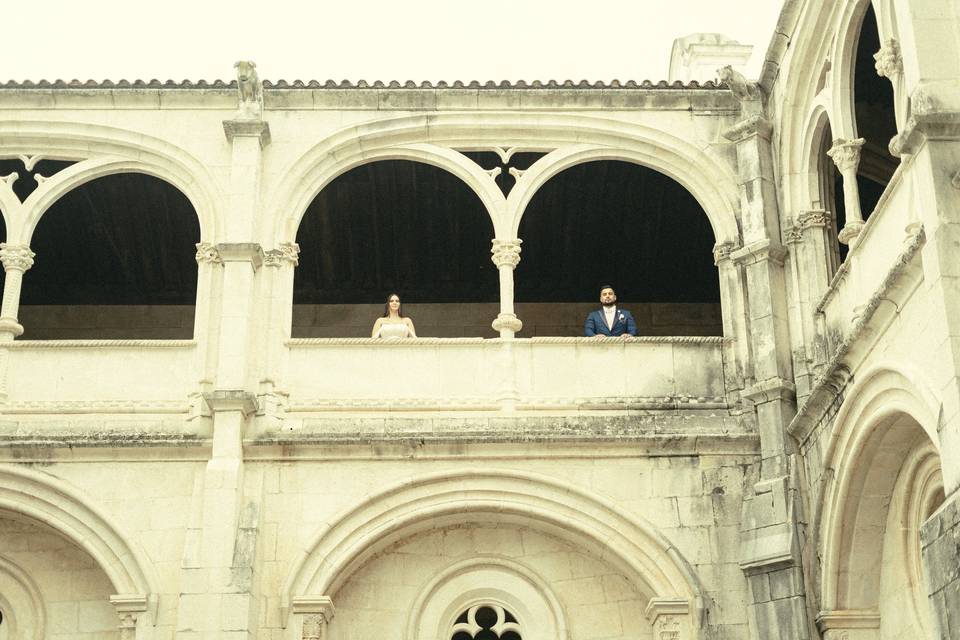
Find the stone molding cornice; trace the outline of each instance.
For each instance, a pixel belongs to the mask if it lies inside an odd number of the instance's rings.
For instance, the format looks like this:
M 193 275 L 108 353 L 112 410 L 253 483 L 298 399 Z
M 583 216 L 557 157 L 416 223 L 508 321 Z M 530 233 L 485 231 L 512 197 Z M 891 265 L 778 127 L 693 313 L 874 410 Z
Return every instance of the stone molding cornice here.
M 416 338 L 293 338 L 283 341 L 286 347 L 333 347 L 352 346 L 375 347 L 391 346 L 406 347 L 429 346 L 462 346 L 468 344 L 494 346 L 504 342 L 499 338 L 464 337 L 458 338 L 420 337 Z M 707 344 L 720 345 L 733 342 L 733 339 L 721 336 L 637 336 L 628 342 L 619 337 L 584 337 L 562 336 L 544 336 L 529 338 L 516 338 L 510 342 L 514 344 L 551 345 L 562 344 L 584 346 L 606 346 L 617 345 L 630 348 L 645 344 Z
M 254 119 L 235 119 L 233 120 L 223 120 L 223 126 L 225 135 L 228 141 L 233 143 L 236 138 L 241 137 L 246 137 L 257 138 L 262 149 L 270 144 L 271 140 L 271 135 L 269 125 L 266 121 Z
M 494 239 L 492 242 L 492 248 L 491 250 L 493 263 L 499 268 L 506 266 L 514 268 L 520 263 L 520 257 L 522 240 L 518 239 L 510 240 L 504 240 Z
M 782 267 L 787 254 L 786 248 L 779 244 L 775 244 L 768 239 L 763 239 L 748 244 L 732 252 L 730 257 L 736 264 L 750 264 L 762 261 L 770 261 Z
M 724 130 L 722 133 L 723 137 L 733 142 L 741 142 L 753 136 L 757 136 L 769 140 L 772 133 L 772 124 L 762 115 L 757 114 L 745 119 Z
M 219 390 L 215 391 L 203 393 L 203 399 L 212 412 L 231 411 L 240 411 L 245 418 L 257 412 L 258 406 L 258 402 L 257 398 L 254 394 L 240 390 Z
M 899 135 L 895 136 L 890 142 L 889 149 L 894 156 L 899 156 L 915 154 L 927 140 L 960 140 L 960 111 L 944 110 L 939 110 L 934 107 L 927 106 L 927 109 L 916 108 Z M 922 88 L 913 93 L 917 95 Z M 927 101 L 934 102 L 929 97 Z
M 299 258 L 300 248 L 298 244 L 294 242 L 285 242 L 280 244 L 277 248 L 265 251 L 263 260 L 264 266 L 271 267 L 279 267 L 285 264 L 289 264 L 295 267 L 299 265 Z
M 860 138 L 851 140 L 841 139 L 834 140 L 831 147 L 826 154 L 833 160 L 836 166 L 841 173 L 856 170 L 859 164 L 861 152 L 861 148 L 865 143 L 865 138 Z
M 874 54 L 875 68 L 879 76 L 887 78 L 894 82 L 903 71 L 903 63 L 899 45 L 896 39 L 889 39 L 884 44 L 879 51 Z
M 33 266 L 35 254 L 27 245 L 13 245 L 5 243 L 0 243 L 0 262 L 3 266 L 5 271 L 15 270 L 23 272 L 27 271 Z
M 285 607 L 281 607 L 281 621 L 285 629 L 290 613 L 304 617 L 302 636 L 303 640 L 312 640 L 322 637 L 322 631 L 320 627 L 330 622 L 334 618 L 335 610 L 332 600 L 329 596 L 298 596 L 291 599 L 289 610 Z
M 908 237 L 904 247 L 880 284 L 863 306 L 849 330 L 837 346 L 833 356 L 813 383 L 812 390 L 786 429 L 800 444 L 804 443 L 813 429 L 822 419 L 829 407 L 850 381 L 870 345 L 867 341 L 884 302 L 890 303 L 885 307 L 898 311 L 901 303 L 918 285 L 923 276 L 921 269 L 913 264 L 926 242 L 925 231 L 919 225 Z M 818 313 L 822 313 L 822 307 L 818 307 Z
M 256 243 L 219 243 L 214 246 L 222 262 L 249 262 L 256 271 L 263 263 L 264 259 L 264 253 L 260 244 Z
M 816 623 L 821 633 L 825 634 L 825 640 L 842 639 L 843 635 L 830 635 L 831 631 L 854 629 L 880 629 L 880 616 L 879 611 L 871 609 L 855 609 L 853 610 L 843 610 L 821 611 L 816 617 Z
M 795 402 L 796 396 L 796 388 L 794 384 L 787 380 L 778 377 L 774 377 L 757 383 L 743 390 L 741 396 L 755 404 L 761 404 L 773 401 L 779 401 L 791 403 Z

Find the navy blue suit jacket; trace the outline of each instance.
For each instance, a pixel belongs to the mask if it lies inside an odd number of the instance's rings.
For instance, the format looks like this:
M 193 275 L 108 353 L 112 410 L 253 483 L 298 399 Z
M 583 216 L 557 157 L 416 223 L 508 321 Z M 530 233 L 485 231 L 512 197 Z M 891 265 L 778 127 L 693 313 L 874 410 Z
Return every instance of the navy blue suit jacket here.
M 584 335 L 588 337 L 597 335 L 610 336 L 620 336 L 624 334 L 635 336 L 637 332 L 636 324 L 630 312 L 618 307 L 615 315 L 612 329 L 608 329 L 603 309 L 592 311 L 588 316 L 585 323 L 584 331 Z

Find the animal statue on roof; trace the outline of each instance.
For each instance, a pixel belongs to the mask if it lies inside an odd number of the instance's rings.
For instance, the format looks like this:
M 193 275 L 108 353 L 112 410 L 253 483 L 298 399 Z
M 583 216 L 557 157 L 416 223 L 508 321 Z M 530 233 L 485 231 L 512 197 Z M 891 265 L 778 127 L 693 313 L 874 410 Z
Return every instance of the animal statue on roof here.
M 233 65 L 237 70 L 237 85 L 239 98 L 238 119 L 261 119 L 263 112 L 263 97 L 262 86 L 256 70 L 256 64 L 252 61 L 238 61 Z
M 735 70 L 729 64 L 717 70 L 720 81 L 725 84 L 736 96 L 740 102 L 749 101 L 759 101 L 761 97 L 759 86 L 754 82 L 748 81 L 742 74 Z

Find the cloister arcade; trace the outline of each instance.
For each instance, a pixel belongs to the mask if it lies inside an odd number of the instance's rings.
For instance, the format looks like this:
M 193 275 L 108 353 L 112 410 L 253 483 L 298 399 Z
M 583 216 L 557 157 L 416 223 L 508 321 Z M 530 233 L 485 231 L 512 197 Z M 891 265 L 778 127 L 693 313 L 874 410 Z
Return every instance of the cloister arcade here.
M 933 0 L 787 0 L 758 83 L 724 71 L 724 83 L 495 84 L 239 83 L 152 83 L 10 83 L 0 86 L 0 255 L 5 271 L 0 333 L 0 638 L 132 638 L 412 639 L 889 640 L 959 637 L 957 555 L 960 418 L 957 179 L 960 162 L 960 15 Z M 579 337 L 600 285 L 611 282 L 641 329 L 633 341 Z M 388 293 L 398 292 L 421 337 L 385 340 L 366 337 Z

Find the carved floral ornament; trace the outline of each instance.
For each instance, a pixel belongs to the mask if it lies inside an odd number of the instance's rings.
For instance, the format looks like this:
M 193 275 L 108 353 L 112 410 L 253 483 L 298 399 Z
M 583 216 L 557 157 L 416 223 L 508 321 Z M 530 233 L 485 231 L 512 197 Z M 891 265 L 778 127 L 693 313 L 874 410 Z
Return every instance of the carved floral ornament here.
M 31 268 L 34 262 L 35 253 L 31 251 L 29 247 L 25 245 L 9 245 L 6 243 L 0 243 L 0 260 L 5 270 L 13 270 L 25 271 Z
M 201 242 L 196 244 L 197 251 L 195 257 L 198 264 L 206 263 L 215 264 L 222 264 L 222 259 L 214 243 Z
M 264 265 L 270 267 L 279 267 L 286 263 L 296 266 L 299 264 L 298 256 L 300 252 L 300 246 L 296 243 L 285 242 L 280 244 L 278 248 L 269 250 L 264 253 Z
M 664 615 L 657 618 L 656 629 L 656 640 L 680 640 L 681 636 L 681 624 L 676 616 L 668 615 Z
M 491 251 L 494 264 L 499 268 L 506 266 L 514 268 L 519 264 L 522 240 L 495 240 Z
M 723 261 L 727 260 L 735 250 L 739 248 L 739 244 L 732 242 L 717 243 L 713 249 L 714 259 L 715 265 L 719 265 Z
M 891 39 L 886 41 L 882 47 L 874 56 L 876 70 L 879 76 L 894 80 L 903 72 L 903 63 L 898 41 Z

